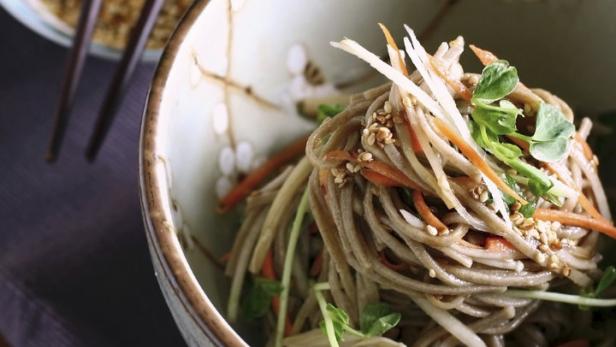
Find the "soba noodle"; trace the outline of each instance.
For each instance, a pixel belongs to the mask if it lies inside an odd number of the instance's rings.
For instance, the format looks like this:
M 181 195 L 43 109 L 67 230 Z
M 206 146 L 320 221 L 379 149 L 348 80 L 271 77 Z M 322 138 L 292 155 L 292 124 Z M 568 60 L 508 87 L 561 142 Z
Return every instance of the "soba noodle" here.
M 342 112 L 324 121 L 308 138 L 304 158 L 249 195 L 242 223 L 225 270 L 232 279 L 227 316 L 234 323 L 240 316 L 242 298 L 248 273 L 252 274 L 253 290 L 260 276 L 274 282 L 283 277 L 282 287 L 265 294 L 267 346 L 458 346 L 547 346 L 572 336 L 576 306 L 543 302 L 523 293 L 542 291 L 576 294 L 599 278 L 598 231 L 612 232 L 610 209 L 597 172 L 598 160 L 585 153 L 584 142 L 593 123 L 585 118 L 574 140 L 567 134 L 565 152 L 556 160 L 540 161 L 512 135 L 496 136 L 497 141 L 522 148 L 518 166 L 498 156 L 493 148 L 478 142 L 473 129 L 479 126 L 474 111 L 484 106 L 468 94 L 477 92 L 491 64 L 504 64 L 488 52 L 473 48 L 487 67 L 482 75 L 464 73 L 458 60 L 465 47 L 462 37 L 441 45 L 433 56 L 428 55 L 408 27 L 403 52 L 388 38 L 389 65 L 350 39 L 331 44 L 366 61 L 393 82 L 351 97 L 352 102 Z M 529 89 L 518 81 L 503 97 L 497 109 L 510 105 L 520 113 L 514 128 L 526 134 L 518 136 L 528 142 L 544 104 L 568 122 L 574 121 L 572 109 L 558 97 L 543 89 Z M 375 336 L 365 331 L 366 307 L 389 307 L 389 318 L 393 323 Z M 544 177 L 552 186 L 539 194 L 533 189 L 533 175 Z M 405 63 L 404 54 L 412 61 L 414 71 Z M 614 335 L 608 335 L 602 343 L 614 342 Z M 531 174 L 516 168 L 532 166 Z M 536 203 L 536 210 L 527 211 L 530 202 Z M 590 329 L 592 317 L 582 324 Z M 303 217 L 305 203 L 310 215 Z

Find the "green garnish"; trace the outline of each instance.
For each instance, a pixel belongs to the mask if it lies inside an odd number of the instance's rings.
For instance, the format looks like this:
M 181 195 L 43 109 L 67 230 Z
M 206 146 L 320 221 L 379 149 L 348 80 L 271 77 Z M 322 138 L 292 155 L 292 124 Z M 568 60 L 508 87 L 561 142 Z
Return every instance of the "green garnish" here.
M 510 297 L 522 298 L 558 302 L 583 306 L 602 307 L 611 307 L 616 306 L 616 299 L 602 299 L 592 298 L 580 295 L 575 295 L 552 292 L 531 290 L 506 290 L 503 294 Z
M 533 201 L 528 201 L 528 203 L 520 207 L 519 211 L 525 218 L 529 218 L 533 216 L 536 208 L 536 205 L 537 201 L 535 200 L 531 200 Z
M 616 279 L 616 268 L 613 267 L 615 266 L 610 266 L 605 269 L 605 270 L 602 277 L 598 283 L 592 296 L 595 297 L 599 297 L 603 291 L 604 291 L 612 285 Z
M 360 316 L 360 331 L 351 327 L 349 315 L 343 310 L 330 303 L 326 302 L 321 292 L 323 290 L 330 290 L 328 283 L 320 283 L 313 286 L 318 304 L 324 319 L 319 326 L 328 338 L 331 347 L 337 347 L 342 340 L 345 333 L 351 334 L 360 337 L 369 337 L 380 336 L 394 327 L 401 321 L 401 314 L 391 310 L 390 306 L 384 303 L 372 303 L 365 306 Z
M 535 132 L 530 143 L 530 152 L 532 156 L 541 161 L 548 162 L 561 160 L 567 150 L 570 139 L 575 131 L 574 125 L 565 119 L 561 111 L 555 107 L 546 103 L 542 103 L 539 108 L 537 115 L 536 128 Z
M 372 303 L 366 305 L 363 310 L 360 317 L 360 328 L 364 335 L 369 336 L 380 336 L 394 327 L 401 321 L 401 313 L 393 312 L 390 306 L 384 303 Z
M 600 299 L 599 296 L 616 281 L 616 268 L 610 266 L 605 269 L 602 276 L 594 290 L 578 295 L 567 294 L 554 292 L 529 290 L 507 290 L 503 295 L 513 297 L 549 301 L 578 305 L 580 309 L 584 310 L 590 307 L 612 307 L 616 306 L 616 299 Z
M 546 103 L 540 105 L 536 117 L 535 132 L 532 137 L 517 132 L 516 125 L 517 115 L 523 115 L 522 111 L 509 101 L 502 99 L 513 91 L 519 80 L 516 69 L 504 61 L 497 61 L 485 67 L 473 94 L 471 101 L 475 108 L 472 113 L 473 120 L 478 124 L 480 128 L 484 128 L 496 137 L 500 135 L 512 135 L 530 144 L 530 152 L 533 157 L 541 161 L 550 162 L 561 160 L 565 154 L 571 137 L 575 130 L 574 125 L 567 120 L 559 109 Z M 498 101 L 498 105 L 492 104 Z
M 471 101 L 474 107 L 471 115 L 473 120 L 471 124 L 472 136 L 478 145 L 493 155 L 499 160 L 514 169 L 521 175 L 529 179 L 528 188 L 536 196 L 545 198 L 554 204 L 560 205 L 557 192 L 553 191 L 553 183 L 546 174 L 521 159 L 523 153 L 517 145 L 501 142 L 499 136 L 504 135 L 512 136 L 529 143 L 530 154 L 536 159 L 546 162 L 561 160 L 566 153 L 571 137 L 575 130 L 573 124 L 569 122 L 558 108 L 544 103 L 540 105 L 536 117 L 535 132 L 532 137 L 517 132 L 516 124 L 517 116 L 522 115 L 522 111 L 509 101 L 502 99 L 512 92 L 519 81 L 516 69 L 505 61 L 499 60 L 485 67 L 474 91 Z M 524 212 L 529 215 L 535 208 L 527 207 Z M 509 204 L 514 203 L 506 196 L 504 201 Z
M 339 104 L 320 104 L 317 109 L 316 120 L 318 124 L 320 124 L 327 118 L 333 117 L 344 110 L 344 106 L 343 106 Z
M 267 313 L 270 308 L 272 298 L 281 293 L 282 291 L 282 286 L 280 282 L 260 277 L 255 277 L 242 304 L 242 308 L 245 316 L 249 319 L 255 319 L 263 317 Z
M 516 68 L 512 66 L 510 66 L 508 62 L 503 60 L 498 60 L 488 65 L 483 69 L 481 77 L 473 93 L 473 101 L 479 101 L 484 104 L 488 104 L 501 99 L 510 94 L 515 88 L 519 80 Z
M 278 314 L 276 329 L 275 342 L 276 347 L 282 346 L 282 342 L 289 298 L 292 266 L 296 248 L 304 218 L 309 209 L 308 202 L 309 190 L 307 187 L 302 195 L 302 196 L 293 221 L 289 235 L 283 267 L 281 284 L 282 286 L 282 290 L 280 296 L 280 306 Z

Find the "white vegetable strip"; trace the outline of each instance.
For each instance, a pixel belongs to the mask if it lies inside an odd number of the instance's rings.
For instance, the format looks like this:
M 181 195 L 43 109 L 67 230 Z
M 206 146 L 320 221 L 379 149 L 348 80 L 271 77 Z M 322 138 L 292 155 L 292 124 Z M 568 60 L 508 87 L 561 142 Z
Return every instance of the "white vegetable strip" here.
M 470 143 L 473 148 L 485 159 L 484 153 L 471 138 L 470 131 L 456 106 L 455 102 L 441 79 L 433 70 L 430 63 L 426 52 L 417 39 L 412 29 L 405 25 L 405 28 L 409 34 L 413 43 L 412 45 L 408 38 L 404 40 L 406 51 L 439 103 L 443 108 L 448 116 L 449 121 L 453 123 L 458 132 L 467 143 Z M 501 214 L 508 227 L 511 227 L 511 223 L 508 210 L 504 203 L 501 192 L 489 178 L 482 174 L 482 177 L 487 187 L 493 198 L 496 208 Z
M 427 299 L 417 296 L 411 296 L 414 302 L 428 315 L 465 345 L 472 347 L 486 347 L 486 345 L 481 338 L 466 325 L 460 321 L 455 317 L 446 311 L 435 307 Z

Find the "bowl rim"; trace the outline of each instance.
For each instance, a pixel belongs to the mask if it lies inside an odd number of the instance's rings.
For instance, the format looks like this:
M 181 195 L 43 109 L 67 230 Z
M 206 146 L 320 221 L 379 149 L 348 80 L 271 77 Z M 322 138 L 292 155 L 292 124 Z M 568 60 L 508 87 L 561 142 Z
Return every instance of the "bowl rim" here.
M 152 257 L 161 264 L 164 274 L 158 277 L 160 281 L 168 281 L 170 286 L 179 299 L 181 304 L 199 329 L 217 346 L 248 346 L 243 340 L 220 314 L 204 292 L 187 264 L 184 254 L 176 247 L 177 241 L 176 233 L 169 232 L 169 225 L 174 225 L 165 216 L 158 183 L 157 171 L 155 167 L 156 162 L 158 121 L 163 92 L 178 51 L 194 23 L 204 10 L 210 0 L 197 0 L 189 8 L 177 26 L 162 54 L 155 72 L 148 95 L 141 125 L 139 156 L 139 180 L 141 207 L 148 241 L 151 245 L 150 250 Z

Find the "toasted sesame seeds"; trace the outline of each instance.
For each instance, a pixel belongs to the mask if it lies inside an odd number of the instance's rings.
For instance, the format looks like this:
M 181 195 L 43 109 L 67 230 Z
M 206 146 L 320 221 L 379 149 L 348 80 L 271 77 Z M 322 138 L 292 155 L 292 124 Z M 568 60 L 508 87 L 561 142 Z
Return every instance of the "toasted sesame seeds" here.
M 392 138 L 393 140 L 393 135 L 390 129 L 386 127 L 379 127 L 376 133 L 376 139 L 379 144 L 389 144 L 393 143 Z
M 434 269 L 429 269 L 429 272 L 428 273 L 429 277 L 434 278 L 436 277 L 436 273 Z
M 392 107 L 390 102 L 389 101 L 385 101 L 383 108 L 385 112 L 389 114 L 390 113 L 392 112 Z
M 358 155 L 358 160 L 361 162 L 370 162 L 374 160 L 373 157 L 372 153 L 368 152 L 363 152 Z

